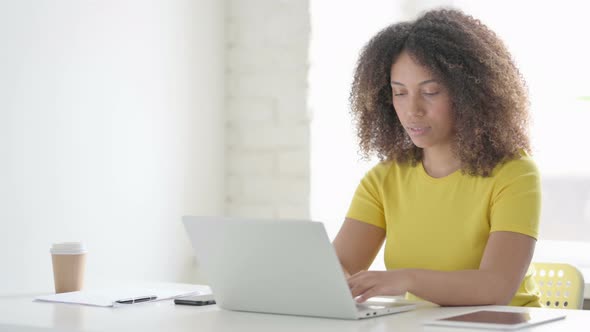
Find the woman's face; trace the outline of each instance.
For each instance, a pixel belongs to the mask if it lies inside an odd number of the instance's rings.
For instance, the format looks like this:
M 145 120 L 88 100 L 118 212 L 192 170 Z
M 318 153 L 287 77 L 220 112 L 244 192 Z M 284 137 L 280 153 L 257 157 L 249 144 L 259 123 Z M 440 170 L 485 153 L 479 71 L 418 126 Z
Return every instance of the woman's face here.
M 435 79 L 428 69 L 418 64 L 404 51 L 400 55 L 391 68 L 391 86 L 393 98 L 393 105 L 402 125 L 415 145 L 421 148 L 426 149 L 437 147 L 449 146 L 452 142 L 454 134 L 453 118 L 449 93 L 443 85 Z

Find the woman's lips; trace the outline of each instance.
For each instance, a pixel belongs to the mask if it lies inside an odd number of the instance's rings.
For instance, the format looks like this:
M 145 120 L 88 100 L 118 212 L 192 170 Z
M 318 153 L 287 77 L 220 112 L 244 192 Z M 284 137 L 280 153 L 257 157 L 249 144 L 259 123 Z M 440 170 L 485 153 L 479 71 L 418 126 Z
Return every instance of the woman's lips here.
M 430 129 L 430 127 L 426 126 L 410 126 L 412 127 L 407 127 L 409 133 L 413 136 L 419 136 L 423 135 L 429 131 Z

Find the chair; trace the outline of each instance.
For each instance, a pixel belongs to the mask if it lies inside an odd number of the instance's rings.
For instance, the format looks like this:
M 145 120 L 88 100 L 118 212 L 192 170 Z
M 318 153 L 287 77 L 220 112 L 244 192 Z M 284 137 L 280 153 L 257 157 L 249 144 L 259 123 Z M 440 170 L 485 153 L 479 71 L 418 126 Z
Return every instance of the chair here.
M 533 277 L 537 283 L 541 292 L 540 300 L 543 306 L 549 308 L 572 309 L 582 309 L 584 292 L 584 281 L 583 276 L 577 268 L 569 264 L 551 263 L 533 263 L 535 271 Z

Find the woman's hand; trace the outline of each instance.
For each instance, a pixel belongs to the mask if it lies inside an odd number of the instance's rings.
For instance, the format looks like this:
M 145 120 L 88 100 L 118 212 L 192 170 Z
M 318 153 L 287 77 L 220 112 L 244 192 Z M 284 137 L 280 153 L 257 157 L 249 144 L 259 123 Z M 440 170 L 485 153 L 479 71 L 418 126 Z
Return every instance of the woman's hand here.
M 353 298 L 356 298 L 357 303 L 362 303 L 371 297 L 378 296 L 391 296 L 404 295 L 408 290 L 410 285 L 411 279 L 407 270 L 392 270 L 390 271 L 361 271 L 348 278 L 347 280 L 353 296 Z

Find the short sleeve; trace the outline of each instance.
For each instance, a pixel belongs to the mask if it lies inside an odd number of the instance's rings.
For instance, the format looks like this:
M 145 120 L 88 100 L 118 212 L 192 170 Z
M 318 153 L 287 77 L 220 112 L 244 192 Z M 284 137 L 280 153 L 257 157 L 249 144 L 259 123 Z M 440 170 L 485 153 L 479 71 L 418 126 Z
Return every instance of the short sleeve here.
M 348 211 L 346 217 L 364 222 L 385 229 L 386 227 L 383 203 L 383 178 L 387 169 L 386 165 L 380 163 L 368 172 L 366 174 L 361 181 L 356 190 Z
M 490 219 L 490 232 L 499 231 L 511 231 L 527 235 L 537 239 L 538 237 L 541 202 L 541 195 L 540 176 L 537 168 L 533 161 L 528 157 L 524 157 L 520 159 L 511 161 L 504 165 L 497 175 L 496 187 L 495 185 L 491 206 Z

